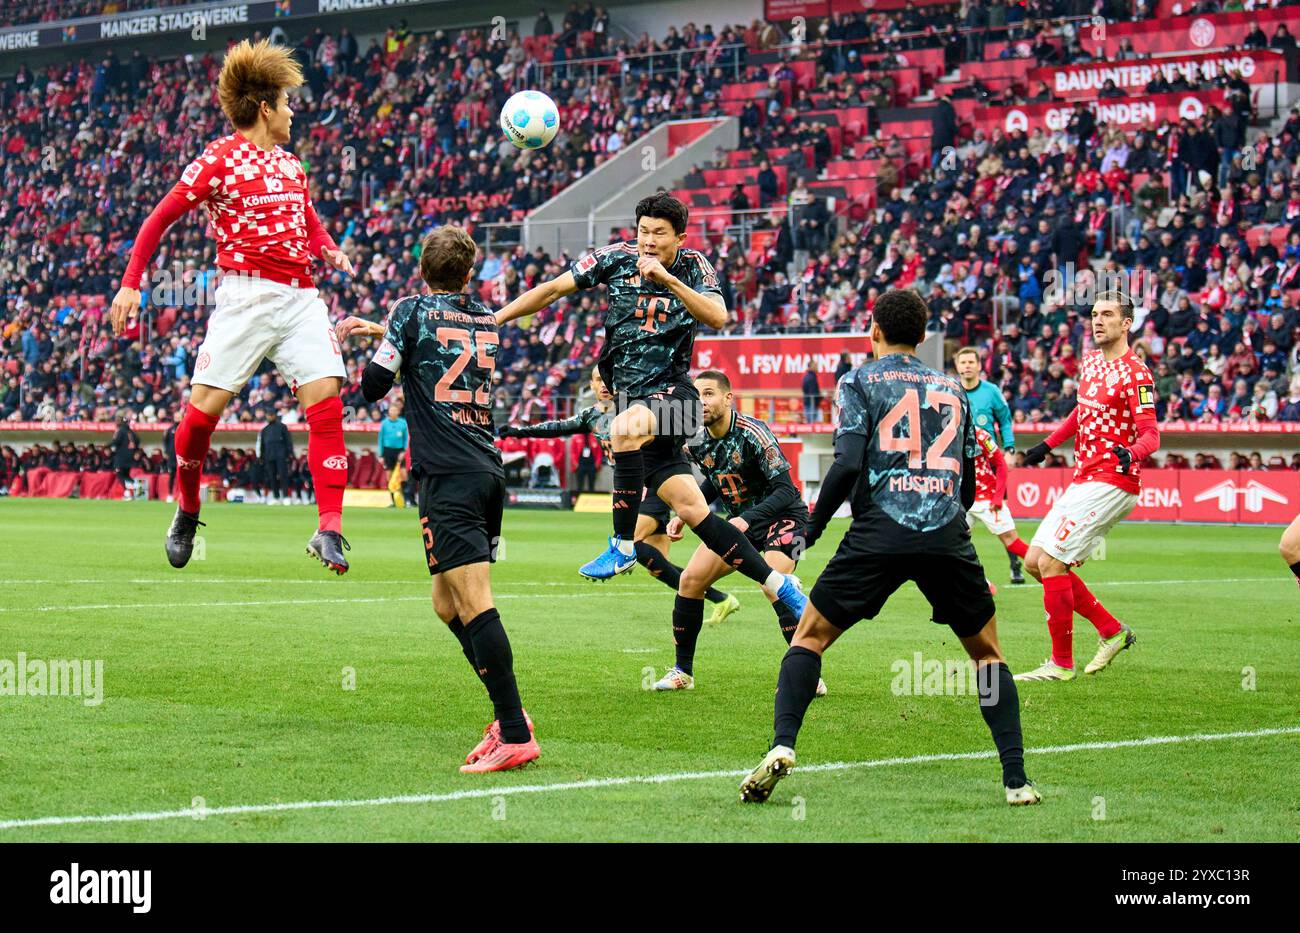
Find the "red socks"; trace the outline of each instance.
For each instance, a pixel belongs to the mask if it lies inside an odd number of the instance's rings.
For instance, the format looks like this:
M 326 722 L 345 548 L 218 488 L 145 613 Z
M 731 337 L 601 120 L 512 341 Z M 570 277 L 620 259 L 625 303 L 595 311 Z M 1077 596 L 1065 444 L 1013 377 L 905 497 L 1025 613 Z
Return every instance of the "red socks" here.
M 1071 585 L 1074 611 L 1088 619 L 1094 626 L 1103 639 L 1112 637 L 1120 631 L 1121 623 L 1112 616 L 1090 591 L 1082 580 L 1071 570 L 1068 575 Z
M 1006 549 L 1010 553 L 1023 560 L 1027 554 L 1028 546 L 1023 540 L 1017 537 Z
M 1073 668 L 1072 640 L 1074 605 L 1073 589 L 1069 576 L 1043 577 L 1044 603 L 1047 614 L 1047 621 L 1052 643 L 1052 661 L 1062 667 Z
M 209 449 L 211 436 L 219 418 L 207 414 L 189 404 L 174 437 L 177 468 L 177 499 L 180 509 L 186 513 L 197 514 L 200 508 L 199 488 L 203 464 Z
M 341 516 L 344 493 L 348 478 L 348 460 L 342 425 L 343 407 L 340 397 L 331 397 L 306 409 L 305 414 L 309 429 L 308 458 L 318 510 L 320 530 L 339 532 L 341 528 Z

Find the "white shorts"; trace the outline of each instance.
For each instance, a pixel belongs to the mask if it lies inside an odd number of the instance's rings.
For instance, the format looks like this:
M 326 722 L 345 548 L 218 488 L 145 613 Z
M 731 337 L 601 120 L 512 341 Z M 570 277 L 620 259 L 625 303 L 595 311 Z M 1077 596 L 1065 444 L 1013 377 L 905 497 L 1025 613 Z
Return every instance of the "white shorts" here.
M 968 527 L 973 529 L 977 518 L 982 522 L 989 532 L 996 536 L 1015 531 L 1014 519 L 1009 509 L 1005 503 L 996 513 L 991 509 L 990 504 L 987 500 L 977 500 L 967 512 Z
M 298 288 L 263 279 L 233 274 L 224 276 L 215 293 L 216 305 L 208 320 L 205 338 L 199 350 L 192 382 L 239 393 L 266 357 L 271 359 L 292 391 L 323 377 L 346 377 L 338 339 L 328 320 L 327 309 L 315 288 Z
M 1030 544 L 1068 565 L 1079 565 L 1088 559 L 1112 527 L 1131 512 L 1137 502 L 1137 494 L 1128 492 L 1111 484 L 1097 481 L 1070 485 L 1054 504 L 1034 535 Z

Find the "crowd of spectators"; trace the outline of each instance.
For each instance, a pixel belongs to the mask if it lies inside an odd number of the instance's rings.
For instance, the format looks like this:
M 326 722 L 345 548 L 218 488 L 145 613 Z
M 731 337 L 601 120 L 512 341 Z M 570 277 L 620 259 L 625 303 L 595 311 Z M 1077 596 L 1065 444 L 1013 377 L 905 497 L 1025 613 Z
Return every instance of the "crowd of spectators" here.
M 743 237 L 692 238 L 716 266 L 732 317 L 727 332 L 767 334 L 864 331 L 876 296 L 889 287 L 917 287 L 933 308 L 932 329 L 949 342 L 983 345 L 987 377 L 1003 388 L 1018 421 L 1055 420 L 1073 404 L 1073 377 L 1087 344 L 1085 307 L 1070 289 L 1053 291 L 1050 274 L 1075 264 L 1082 290 L 1093 267 L 1142 279 L 1137 346 L 1157 376 L 1162 420 L 1300 421 L 1300 318 L 1291 295 L 1300 285 L 1300 111 L 1273 135 L 1258 126 L 1239 77 L 1224 76 L 1227 101 L 1201 118 L 1125 133 L 1098 124 L 1085 106 L 1060 131 L 958 136 L 954 122 L 935 131 L 936 154 L 948 133 L 958 159 L 909 175 L 901 141 L 877 136 L 866 156 L 884 159 L 876 208 L 831 213 L 798 176 L 755 226 L 777 231 L 767 252 L 752 262 Z M 486 30 L 415 34 L 397 25 L 363 49 L 348 30 L 297 37 L 308 81 L 296 104 L 294 151 L 310 170 L 318 214 L 358 267 L 356 277 L 321 273 L 320 287 L 332 314 L 379 317 L 395 296 L 418 290 L 418 236 L 436 223 L 461 222 L 484 243 L 484 224 L 516 220 L 667 116 L 719 113 L 722 86 L 757 75 L 745 56 L 778 40 L 770 25 L 671 27 L 662 40 L 615 41 L 604 9 L 574 3 L 557 29 L 540 17 L 532 28 L 571 60 L 608 51 L 623 61 L 618 72 L 540 67 L 518 34 L 490 41 Z M 221 55 L 155 61 L 135 51 L 124 60 L 72 61 L 0 80 L 0 179 L 8 194 L 0 208 L 0 421 L 108 420 L 123 412 L 140 421 L 169 422 L 184 400 L 213 285 L 214 246 L 200 212 L 179 221 L 162 240 L 139 326 L 115 339 L 104 318 L 138 226 L 202 143 L 227 131 L 213 92 Z M 878 108 L 889 102 L 889 70 L 863 72 L 856 55 L 941 44 L 954 67 L 977 51 L 950 23 L 926 39 L 908 35 L 932 13 L 909 9 L 828 19 L 788 54 L 817 62 L 815 87 L 797 91 L 787 110 L 751 104 L 742 115 L 741 142 L 760 167 L 768 149 L 811 150 L 816 174 L 832 157 L 824 127 L 793 118 L 827 94 L 835 105 Z M 563 415 L 601 349 L 603 296 L 588 291 L 538 314 L 530 327 L 503 330 L 492 401 L 498 423 Z M 1091 13 L 1094 5 L 1066 0 L 1031 0 L 1023 5 L 968 3 L 991 27 L 1059 40 L 1034 46 L 1044 60 L 1080 60 L 1077 31 L 1055 28 L 1043 18 Z M 521 153 L 502 138 L 494 123 L 501 100 L 523 85 L 546 87 L 563 109 L 563 132 L 547 150 Z M 571 257 L 513 245 L 485 250 L 475 287 L 496 307 L 565 268 Z M 285 382 L 268 365 L 227 410 L 227 419 L 259 422 L 273 409 L 290 424 L 299 416 Z M 367 348 L 347 348 L 349 418 L 378 421 L 355 387 Z M 1247 229 L 1262 222 L 1290 228 L 1283 248 L 1248 241 Z M 1027 101 L 1042 89 L 1014 88 L 988 102 Z M 957 93 L 986 94 L 976 83 Z

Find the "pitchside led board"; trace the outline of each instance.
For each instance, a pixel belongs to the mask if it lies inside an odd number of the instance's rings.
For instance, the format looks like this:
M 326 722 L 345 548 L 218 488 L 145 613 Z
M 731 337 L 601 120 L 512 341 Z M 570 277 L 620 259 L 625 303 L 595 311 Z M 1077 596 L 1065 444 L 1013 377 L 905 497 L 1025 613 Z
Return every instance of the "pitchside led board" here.
M 1129 517 L 1130 521 L 1171 521 L 1286 525 L 1295 516 L 1300 497 L 1300 473 L 1288 470 L 1268 471 L 1148 469 L 1141 472 L 1141 489 L 1136 507 Z M 1042 519 L 1069 484 L 1073 471 L 1069 469 L 1012 469 L 1008 483 L 1007 503 L 1017 517 Z

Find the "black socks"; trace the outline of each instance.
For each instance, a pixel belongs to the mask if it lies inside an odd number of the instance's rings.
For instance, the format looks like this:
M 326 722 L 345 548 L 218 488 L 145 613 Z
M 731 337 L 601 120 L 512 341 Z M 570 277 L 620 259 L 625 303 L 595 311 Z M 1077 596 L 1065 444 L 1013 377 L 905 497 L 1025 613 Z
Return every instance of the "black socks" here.
M 703 600 L 693 599 L 677 595 L 675 601 L 672 618 L 674 640 L 676 647 L 676 666 L 686 674 L 693 674 L 693 660 L 698 636 L 703 624 Z
M 1026 784 L 1018 694 L 1012 674 L 1005 663 L 997 662 L 976 667 L 980 710 L 989 728 L 998 751 L 1003 769 L 1003 784 L 1009 788 L 1017 788 Z
M 484 611 L 464 628 L 472 644 L 477 671 L 492 700 L 496 718 L 500 724 L 502 741 L 509 744 L 527 743 L 531 737 L 522 709 L 512 665 L 513 661 L 511 648 L 497 610 L 494 608 Z
M 459 617 L 455 617 L 446 623 L 448 628 L 460 643 L 463 652 L 475 674 L 481 678 L 475 656 L 473 644 L 467 631 Z
M 781 633 L 788 646 L 791 641 L 798 625 L 799 619 L 789 607 L 779 601 L 772 604 L 779 623 Z
M 775 705 L 774 734 L 774 746 L 781 745 L 793 749 L 806 711 L 814 698 L 821 668 L 821 656 L 810 650 L 800 647 L 790 647 L 784 657 L 780 668 Z
M 644 488 L 644 456 L 641 450 L 616 452 L 612 482 L 613 532 L 625 542 L 632 542 L 635 536 L 635 530 Z
M 1300 579 L 1300 562 L 1290 565 L 1290 569 L 1297 578 Z
M 702 542 L 730 566 L 762 586 L 766 584 L 773 571 L 753 545 L 737 527 L 724 520 L 715 513 L 711 513 L 693 529 Z
M 644 541 L 639 541 L 634 544 L 637 561 L 655 578 L 675 591 L 679 586 L 682 569 L 673 563 L 656 548 Z M 711 587 L 705 592 L 705 599 L 712 603 L 721 603 L 727 598 L 727 594 Z

